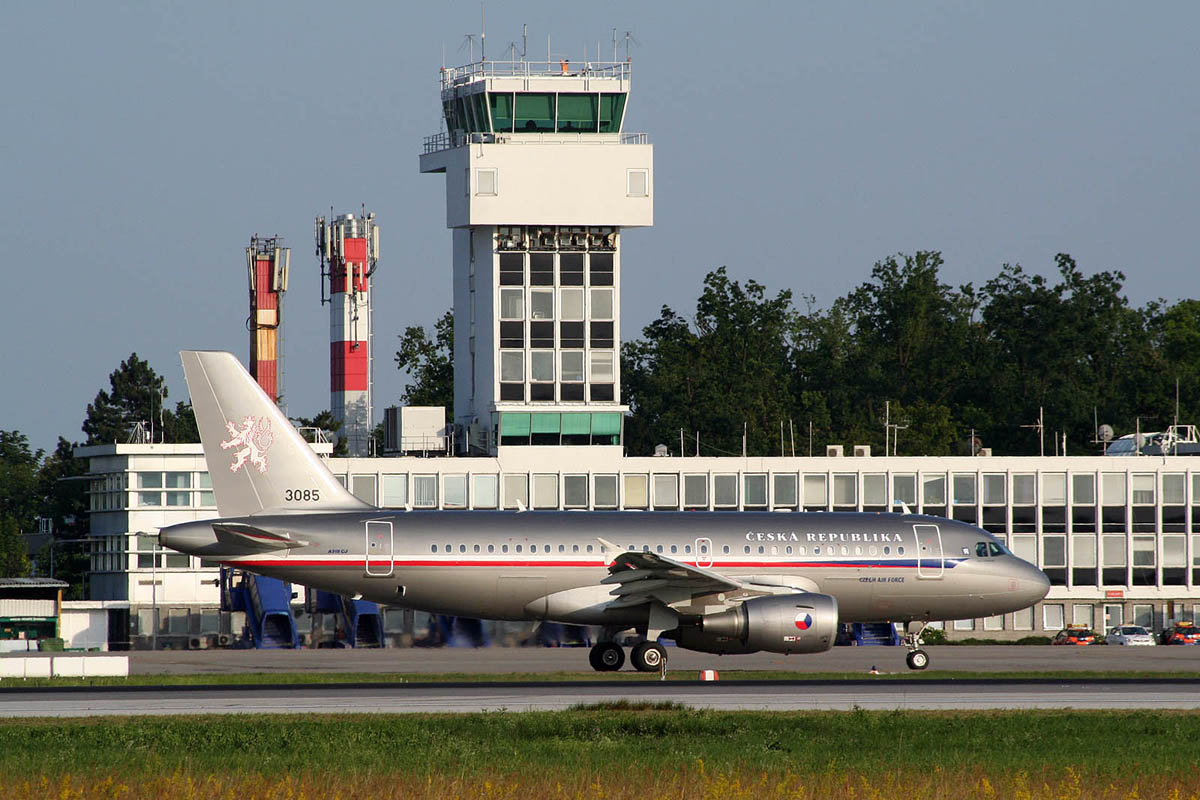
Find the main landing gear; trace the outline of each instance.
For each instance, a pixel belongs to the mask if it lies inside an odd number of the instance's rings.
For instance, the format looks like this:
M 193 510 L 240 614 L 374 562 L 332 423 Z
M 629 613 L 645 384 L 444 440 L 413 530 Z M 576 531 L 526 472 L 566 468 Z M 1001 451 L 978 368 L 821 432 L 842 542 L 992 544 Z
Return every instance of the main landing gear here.
M 905 622 L 905 635 L 902 640 L 909 651 L 905 660 L 910 670 L 923 670 L 929 665 L 929 655 L 918 646 L 924 643 L 920 637 L 928 623 L 923 621 Z
M 624 650 L 614 642 L 601 642 L 592 647 L 589 654 L 589 660 L 594 670 L 599 671 L 618 671 L 623 666 L 625 659 Z
M 662 670 L 667 660 L 667 654 L 664 648 L 655 641 L 645 641 L 635 646 L 630 652 L 630 661 L 636 670 L 644 672 L 658 672 Z M 588 658 L 594 670 L 603 672 L 620 670 L 624 663 L 625 657 L 623 649 L 614 642 L 600 642 L 592 647 Z

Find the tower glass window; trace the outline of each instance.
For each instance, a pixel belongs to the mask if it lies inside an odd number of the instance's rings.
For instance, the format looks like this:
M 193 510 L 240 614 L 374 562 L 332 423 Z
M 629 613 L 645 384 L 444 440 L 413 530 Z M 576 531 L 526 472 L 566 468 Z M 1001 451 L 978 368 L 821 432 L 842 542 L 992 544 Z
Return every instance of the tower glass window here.
M 598 253 L 594 252 L 589 254 L 589 281 L 591 286 L 613 286 L 614 260 L 612 253 Z
M 567 289 L 565 288 L 560 290 L 560 317 L 562 320 L 579 321 L 583 319 L 583 289 Z
M 550 93 L 519 93 L 515 95 L 514 112 L 514 131 L 519 133 L 526 132 L 555 132 L 555 95 Z
M 524 253 L 501 253 L 499 257 L 500 267 L 500 286 L 524 286 Z
M 554 381 L 554 354 L 552 350 L 536 350 L 531 352 L 530 356 L 531 360 L 531 379 L 534 381 Z
M 583 364 L 583 354 L 581 351 L 561 352 L 561 373 L 563 382 L 582 382 L 584 379 Z
M 500 132 L 513 131 L 513 95 L 509 93 L 489 93 L 492 122 L 495 131 Z
M 554 286 L 554 253 L 539 252 L 530 254 L 530 285 L 537 286 Z
M 614 380 L 614 354 L 609 351 L 592 351 L 590 354 L 591 378 L 593 381 L 604 382 L 610 382 Z
M 534 290 L 530 292 L 530 318 L 533 320 L 554 320 L 554 295 L 553 290 Z M 502 290 L 503 292 L 512 290 Z
M 521 289 L 500 289 L 501 320 L 520 320 L 524 319 L 524 291 Z
M 615 346 L 615 339 L 614 326 L 613 322 L 592 322 L 590 325 L 590 333 L 591 337 L 590 346 L 598 348 L 611 348 Z
M 598 116 L 598 96 L 594 94 L 559 94 L 558 99 L 558 131 L 567 133 L 574 132 L 597 132 Z
M 584 253 L 560 253 L 559 258 L 560 286 L 584 286 Z
M 599 132 L 604 133 L 619 132 L 626 98 L 625 93 L 616 93 L 612 94 L 601 94 L 599 109 Z
M 613 289 L 590 289 L 591 309 L 591 319 L 596 320 L 613 320 Z

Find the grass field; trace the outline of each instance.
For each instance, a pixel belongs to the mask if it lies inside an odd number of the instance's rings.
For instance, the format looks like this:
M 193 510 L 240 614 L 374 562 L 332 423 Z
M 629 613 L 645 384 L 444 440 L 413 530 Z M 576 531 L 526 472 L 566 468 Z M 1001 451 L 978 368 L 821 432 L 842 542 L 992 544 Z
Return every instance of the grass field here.
M 379 716 L 223 716 L 12 721 L 0 723 L 0 798 L 269 798 L 509 797 L 524 800 L 543 798 L 962 798 L 1200 798 L 1194 742 L 1200 740 L 1200 714 L 1155 712 L 990 712 L 956 713 L 887 712 L 811 713 L 714 712 L 651 705 L 645 708 L 585 708 L 562 712 Z
M 154 686 L 369 683 L 559 682 L 626 681 L 634 682 L 660 681 L 659 673 L 642 673 L 626 670 L 615 673 L 588 672 L 504 673 L 338 673 L 317 671 L 301 672 L 136 675 L 127 677 L 0 679 L 0 689 L 90 686 Z M 1200 680 L 1200 672 L 1128 671 L 1007 671 L 1003 673 L 938 670 L 913 671 L 907 670 L 873 676 L 865 673 L 831 672 L 825 673 L 755 670 L 720 670 L 721 680 L 753 680 L 844 681 L 864 679 L 886 681 L 1050 679 L 1057 680 L 1130 679 Z M 696 670 L 668 670 L 667 681 L 696 681 Z

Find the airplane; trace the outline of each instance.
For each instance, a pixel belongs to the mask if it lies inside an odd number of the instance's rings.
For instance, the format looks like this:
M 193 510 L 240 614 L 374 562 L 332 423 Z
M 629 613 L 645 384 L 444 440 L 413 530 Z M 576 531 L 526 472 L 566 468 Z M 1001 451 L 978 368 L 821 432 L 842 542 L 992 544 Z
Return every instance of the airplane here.
M 920 635 L 930 621 L 986 617 L 1024 609 L 1046 597 L 1050 583 L 1041 570 L 1017 557 L 990 533 L 964 522 L 908 513 L 441 511 L 390 510 L 373 507 L 350 494 L 231 353 L 184 350 L 181 355 L 220 517 L 169 526 L 159 532 L 162 546 L 256 573 L 378 603 L 455 616 L 599 626 L 601 633 L 588 658 L 595 671 L 619 671 L 626 659 L 616 636 L 632 628 L 645 639 L 629 652 L 635 670 L 665 670 L 667 655 L 658 638 L 673 639 L 678 647 L 715 654 L 818 653 L 832 648 L 840 622 L 903 622 L 908 668 L 920 670 L 930 663 Z

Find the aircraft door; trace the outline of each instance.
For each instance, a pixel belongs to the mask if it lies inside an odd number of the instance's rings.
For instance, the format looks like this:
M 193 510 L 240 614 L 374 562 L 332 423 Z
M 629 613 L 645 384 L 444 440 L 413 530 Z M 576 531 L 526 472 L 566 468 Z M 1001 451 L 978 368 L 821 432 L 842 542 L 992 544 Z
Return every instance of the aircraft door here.
M 939 526 L 931 524 L 915 524 L 913 528 L 916 536 L 918 550 L 917 557 L 917 578 L 922 579 L 942 579 L 944 572 L 944 558 Z
M 365 524 L 365 555 L 364 559 L 365 575 L 373 577 L 387 577 L 392 575 L 394 567 L 393 560 L 393 527 L 390 521 L 369 520 Z
M 712 566 L 713 560 L 713 548 L 711 539 L 707 538 L 697 538 L 695 542 L 696 566 L 703 568 L 707 568 Z

